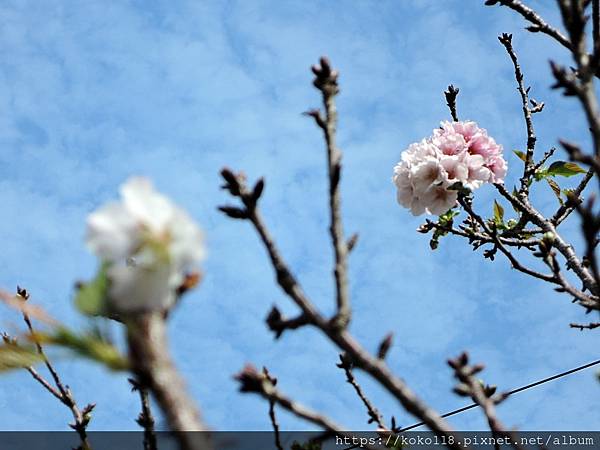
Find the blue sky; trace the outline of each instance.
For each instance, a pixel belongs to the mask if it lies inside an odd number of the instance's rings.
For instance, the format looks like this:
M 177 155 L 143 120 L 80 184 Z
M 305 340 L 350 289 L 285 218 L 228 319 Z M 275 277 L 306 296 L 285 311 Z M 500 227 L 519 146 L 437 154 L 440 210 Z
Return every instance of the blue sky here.
M 247 362 L 268 366 L 289 395 L 355 429 L 366 428 L 366 414 L 336 365 L 337 352 L 315 329 L 301 329 L 274 342 L 262 319 L 274 303 L 289 315 L 296 311 L 276 286 L 264 252 L 249 225 L 224 218 L 215 208 L 229 200 L 219 188 L 221 166 L 243 169 L 251 179 L 267 176 L 262 209 L 283 253 L 313 300 L 325 311 L 332 311 L 331 252 L 327 238 L 325 158 L 320 132 L 300 113 L 320 103 L 308 68 L 325 53 L 341 71 L 339 143 L 346 155 L 342 187 L 346 231 L 362 234 L 350 260 L 351 293 L 355 314 L 351 329 L 366 347 L 373 349 L 389 330 L 396 336 L 388 363 L 429 403 L 443 412 L 465 404 L 450 392 L 453 382 L 445 360 L 465 349 L 488 366 L 483 378 L 508 389 L 597 358 L 597 335 L 570 330 L 567 323 L 589 319 L 550 287 L 512 271 L 502 258 L 491 264 L 459 239 L 445 238 L 436 253 L 429 250 L 428 238 L 414 231 L 422 221 L 397 206 L 390 173 L 402 150 L 450 117 L 442 93 L 450 82 L 460 87 L 459 116 L 477 121 L 504 146 L 509 165 L 508 184 L 518 179 L 519 161 L 509 150 L 524 147 L 525 133 L 510 61 L 495 36 L 510 31 L 534 97 L 548 104 L 536 120 L 540 151 L 551 147 L 561 137 L 585 143 L 578 104 L 548 89 L 552 82 L 547 63 L 549 57 L 567 63 L 568 55 L 544 36 L 525 34 L 522 19 L 500 8 L 483 8 L 482 1 L 344 2 L 206 1 L 58 1 L 34 2 L 19 0 L 0 4 L 0 243 L 0 287 L 27 286 L 34 300 L 55 316 L 75 327 L 86 326 L 72 306 L 73 282 L 93 276 L 97 263 L 83 246 L 86 215 L 116 194 L 119 184 L 132 174 L 145 175 L 190 212 L 206 232 L 209 253 L 202 288 L 190 295 L 172 317 L 170 333 L 175 358 L 210 427 L 221 430 L 269 429 L 266 403 L 254 396 L 240 395 L 231 376 Z M 523 429 L 599 429 L 600 419 L 595 371 L 589 370 L 514 397 L 499 408 L 505 424 Z M 122 374 L 113 374 L 95 365 L 62 357 L 56 364 L 79 401 L 98 403 L 91 430 L 135 429 L 139 405 Z M 0 430 L 65 430 L 70 413 L 21 371 L 0 378 Z M 365 389 L 388 419 L 393 414 L 402 425 L 413 422 L 383 390 L 359 373 Z M 486 428 L 480 413 L 474 409 L 449 420 L 458 429 Z M 531 2 L 550 22 L 560 24 L 552 2 Z M 543 211 L 553 206 L 552 194 L 541 185 L 534 194 Z M 281 411 L 280 420 L 284 429 L 306 429 L 308 425 Z M 491 211 L 492 189 L 483 187 L 477 194 L 480 207 Z M 2 327 L 12 331 L 19 322 L 13 312 L 1 310 Z M 571 221 L 565 232 L 577 242 L 577 221 Z

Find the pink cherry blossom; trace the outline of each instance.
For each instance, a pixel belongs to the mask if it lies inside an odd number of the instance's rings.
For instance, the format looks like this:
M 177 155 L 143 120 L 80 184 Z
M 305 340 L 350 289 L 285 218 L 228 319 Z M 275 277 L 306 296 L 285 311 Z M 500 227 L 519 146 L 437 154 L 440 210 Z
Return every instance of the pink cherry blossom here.
M 459 182 L 466 188 L 474 190 L 486 183 L 503 183 L 507 170 L 507 165 L 502 155 L 502 147 L 473 121 L 453 122 L 443 121 L 439 129 L 434 130 L 431 137 L 410 145 L 401 155 L 401 161 L 395 166 L 393 180 L 397 188 L 397 201 L 403 206 L 411 210 L 413 216 L 425 213 L 439 215 L 444 213 L 456 205 L 457 191 L 449 188 Z

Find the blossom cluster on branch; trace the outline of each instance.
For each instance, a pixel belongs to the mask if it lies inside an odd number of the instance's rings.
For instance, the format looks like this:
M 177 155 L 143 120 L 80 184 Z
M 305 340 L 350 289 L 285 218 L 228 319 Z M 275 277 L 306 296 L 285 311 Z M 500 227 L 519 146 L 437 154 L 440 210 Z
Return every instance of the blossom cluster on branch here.
M 175 205 L 167 197 L 156 191 L 148 179 L 141 177 L 132 177 L 123 184 L 120 190 L 122 202 L 110 202 L 89 215 L 87 226 L 87 245 L 107 266 L 109 286 L 107 298 L 110 308 L 118 312 L 167 308 L 174 302 L 178 288 L 184 282 L 186 272 L 204 258 L 205 251 L 202 232 L 186 212 Z
M 413 143 L 402 153 L 401 160 L 394 168 L 393 181 L 397 188 L 397 202 L 407 208 L 416 216 L 425 213 L 441 216 L 456 204 L 458 192 L 456 188 L 460 185 L 473 191 L 486 183 L 502 183 L 507 171 L 507 164 L 502 155 L 502 147 L 473 121 L 448 122 L 444 121 L 439 129 L 434 130 L 432 136 L 417 143 Z

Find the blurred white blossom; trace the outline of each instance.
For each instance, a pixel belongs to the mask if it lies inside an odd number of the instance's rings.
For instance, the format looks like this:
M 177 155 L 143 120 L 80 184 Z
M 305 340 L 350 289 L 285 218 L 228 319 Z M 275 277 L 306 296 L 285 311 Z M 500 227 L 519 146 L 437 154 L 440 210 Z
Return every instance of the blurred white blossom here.
M 108 203 L 88 216 L 86 244 L 106 264 L 109 283 L 108 298 L 110 308 L 122 312 L 158 309 L 167 307 L 174 301 L 177 289 L 183 281 L 187 272 L 203 259 L 205 254 L 203 234 L 187 213 L 172 203 L 170 199 L 155 190 L 149 179 L 133 176 L 120 187 L 121 201 Z
M 417 143 L 413 143 L 402 153 L 400 162 L 395 166 L 393 180 L 397 188 L 397 200 L 403 206 L 410 209 L 413 215 L 419 215 L 424 213 L 442 215 L 456 204 L 457 190 L 447 189 L 458 182 L 473 191 L 485 183 L 502 183 L 507 172 L 507 165 L 502 155 L 502 147 L 473 121 L 464 122 L 442 122 L 440 128 L 433 131 L 432 136 Z

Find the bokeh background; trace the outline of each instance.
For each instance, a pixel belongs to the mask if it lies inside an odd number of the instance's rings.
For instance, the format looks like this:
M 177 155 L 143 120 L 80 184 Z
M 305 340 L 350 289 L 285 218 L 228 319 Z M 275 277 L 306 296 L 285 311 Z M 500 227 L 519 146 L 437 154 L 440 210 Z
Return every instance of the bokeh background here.
M 567 323 L 590 318 L 549 286 L 511 270 L 504 258 L 491 263 L 458 238 L 445 238 L 436 252 L 429 250 L 428 237 L 414 232 L 422 220 L 397 205 L 390 174 L 402 150 L 450 117 L 442 93 L 450 82 L 461 88 L 458 104 L 460 118 L 475 120 L 504 146 L 509 166 L 508 187 L 517 181 L 522 164 L 511 152 L 525 146 L 525 129 L 511 64 L 496 35 L 511 31 L 533 98 L 547 103 L 543 113 L 535 116 L 540 152 L 556 144 L 559 136 L 585 144 L 589 138 L 577 103 L 550 89 L 549 58 L 568 64 L 570 55 L 546 36 L 526 34 L 522 19 L 505 9 L 484 7 L 482 1 L 221 1 L 5 1 L 0 6 L 0 287 L 13 290 L 17 283 L 29 289 L 35 302 L 75 329 L 88 326 L 72 306 L 74 281 L 93 277 L 97 262 L 84 248 L 85 218 L 97 206 L 117 196 L 118 186 L 131 174 L 145 175 L 192 214 L 205 230 L 209 252 L 202 287 L 187 297 L 172 317 L 170 335 L 175 358 L 210 427 L 220 430 L 269 430 L 268 405 L 258 397 L 240 394 L 231 376 L 247 362 L 268 366 L 285 392 L 353 429 L 367 429 L 365 410 L 335 364 L 338 352 L 316 330 L 305 328 L 274 341 L 263 320 L 273 303 L 290 316 L 297 310 L 276 286 L 266 255 L 249 224 L 224 218 L 215 208 L 230 200 L 220 189 L 219 170 L 224 166 L 245 171 L 251 180 L 264 175 L 267 181 L 262 203 L 266 219 L 285 256 L 313 300 L 324 311 L 333 312 L 332 252 L 328 243 L 325 152 L 320 132 L 302 112 L 320 104 L 308 67 L 326 54 L 341 71 L 339 144 L 344 151 L 343 208 L 347 233 L 360 232 L 361 238 L 350 259 L 351 296 L 355 312 L 351 330 L 372 351 L 389 330 L 396 334 L 388 362 L 422 397 L 441 412 L 466 404 L 450 392 L 453 382 L 445 360 L 463 350 L 488 366 L 483 378 L 507 390 L 597 358 L 598 338 L 594 333 L 573 331 Z M 595 370 L 589 370 L 515 396 L 499 408 L 505 424 L 529 430 L 592 430 L 600 427 Z M 91 430 L 137 430 L 138 399 L 122 375 L 58 353 L 56 365 L 80 402 L 97 402 Z M 0 377 L 0 430 L 66 430 L 70 413 L 22 371 Z M 415 422 L 380 388 L 359 373 L 364 389 L 387 418 L 394 414 L 402 426 Z M 486 429 L 481 413 L 474 409 L 449 420 L 459 430 Z M 534 186 L 534 197 L 542 210 L 551 211 L 556 202 L 548 186 Z M 488 186 L 477 191 L 478 208 L 491 216 L 494 191 Z M 560 25 L 554 2 L 530 1 L 549 22 Z M 13 333 L 20 325 L 17 313 L 0 309 L 0 327 Z M 279 418 L 283 429 L 311 429 L 309 425 L 281 411 Z M 578 220 L 567 222 L 566 233 L 577 245 Z

